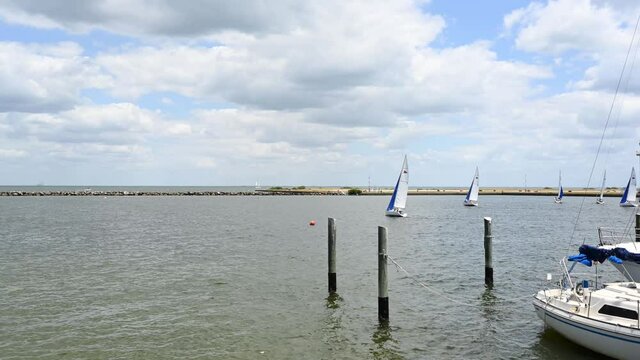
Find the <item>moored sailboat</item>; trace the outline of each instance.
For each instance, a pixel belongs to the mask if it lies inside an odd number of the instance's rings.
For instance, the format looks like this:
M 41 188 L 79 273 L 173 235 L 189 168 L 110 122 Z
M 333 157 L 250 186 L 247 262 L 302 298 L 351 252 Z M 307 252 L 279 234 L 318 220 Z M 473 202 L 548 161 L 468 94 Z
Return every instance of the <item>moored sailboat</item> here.
M 476 167 L 474 176 L 472 180 L 471 184 L 464 201 L 464 206 L 478 206 L 479 184 L 479 176 L 478 167 Z
M 632 282 L 621 282 L 598 284 L 599 277 L 597 267 L 592 289 L 588 280 L 573 281 L 571 274 L 574 266 L 568 269 L 565 259 L 561 261 L 563 276 L 557 287 L 540 290 L 534 297 L 533 304 L 537 314 L 544 323 L 568 339 L 589 349 L 614 358 L 625 359 L 637 359 L 640 352 L 640 298 L 639 279 L 628 271 L 627 265 L 640 263 L 640 254 L 635 254 L 630 251 L 637 245 L 629 242 L 621 245 L 621 240 L 628 236 L 631 228 L 629 222 L 621 236 L 613 233 L 611 238 L 605 240 L 603 229 L 599 227 L 600 246 L 596 247 L 583 244 L 579 249 L 580 254 L 566 259 L 591 266 L 594 260 L 600 263 L 608 260 Z M 628 200 L 635 202 L 636 191 L 635 186 L 635 174 L 634 169 L 620 204 L 622 206 L 637 206 Z M 619 81 L 622 81 L 630 51 L 628 51 Z M 631 42 L 633 45 L 640 20 L 639 15 Z M 600 147 L 592 165 L 596 166 Z M 640 217 L 636 213 L 637 222 L 640 227 Z M 563 190 L 559 185 L 559 197 Z M 552 280 L 549 273 L 547 279 Z M 636 239 L 640 238 L 640 231 Z M 607 128 L 606 123 L 603 135 Z M 615 97 L 611 109 L 615 103 Z
M 640 352 L 640 320 L 638 315 L 640 308 L 640 295 L 635 282 L 627 283 L 612 283 L 606 284 L 601 288 L 591 289 L 589 281 L 572 282 L 563 260 L 565 272 L 565 277 L 560 288 L 547 289 L 539 291 L 534 297 L 533 304 L 537 314 L 546 325 L 554 329 L 570 340 L 585 347 L 608 356 L 621 359 L 637 359 Z
M 405 154 L 404 158 L 402 168 L 398 177 L 392 196 L 388 205 L 386 211 L 385 215 L 392 217 L 406 217 L 407 215 L 404 211 L 406 206 L 406 202 L 408 193 L 408 167 L 407 158 Z

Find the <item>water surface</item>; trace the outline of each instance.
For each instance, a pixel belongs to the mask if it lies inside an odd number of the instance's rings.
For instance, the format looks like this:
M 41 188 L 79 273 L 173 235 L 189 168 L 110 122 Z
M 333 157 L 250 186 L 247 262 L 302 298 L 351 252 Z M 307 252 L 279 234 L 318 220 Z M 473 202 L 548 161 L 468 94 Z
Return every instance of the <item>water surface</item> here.
M 525 359 L 602 358 L 545 329 L 533 310 L 530 297 L 544 285 L 547 272 L 559 273 L 558 261 L 561 255 L 576 253 L 581 242 L 595 243 L 597 226 L 624 227 L 635 209 L 620 209 L 612 198 L 602 207 L 587 199 L 576 224 L 582 198 L 570 197 L 560 206 L 549 197 L 481 196 L 479 208 L 462 207 L 463 196 L 409 196 L 407 219 L 385 218 L 386 197 L 273 196 L 263 197 L 222 196 L 218 197 L 37 197 L 0 199 L 0 349 L 3 359 L 201 358 L 240 359 L 417 359 L 424 358 Z M 377 229 L 379 225 L 388 227 L 389 254 L 421 282 L 443 295 L 430 291 L 390 265 L 389 271 L 390 325 L 381 327 L 377 319 Z M 337 246 L 338 298 L 327 298 L 327 217 L 337 218 Z M 484 287 L 483 216 L 493 217 L 495 286 L 491 291 Z M 607 263 L 599 269 L 606 279 L 621 278 Z

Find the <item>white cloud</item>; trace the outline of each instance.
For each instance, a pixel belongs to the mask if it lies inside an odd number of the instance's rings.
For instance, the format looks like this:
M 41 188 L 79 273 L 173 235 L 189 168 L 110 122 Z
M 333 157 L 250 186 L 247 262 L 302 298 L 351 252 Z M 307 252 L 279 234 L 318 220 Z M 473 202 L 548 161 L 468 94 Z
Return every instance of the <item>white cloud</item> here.
M 306 20 L 305 13 L 308 6 L 297 1 L 283 0 L 266 3 L 258 0 L 246 0 L 239 4 L 221 0 L 193 0 L 186 2 L 179 2 L 167 0 L 146 0 L 142 1 L 108 0 L 99 2 L 59 0 L 42 1 L 34 0 L 3 0 L 0 4 L 0 15 L 8 22 L 42 28 L 60 28 L 75 32 L 89 32 L 96 29 L 101 29 L 122 34 L 126 34 L 183 37 L 201 36 L 226 30 L 254 33 L 295 28 L 299 24 Z
M 255 2 L 233 7 L 223 2 L 128 1 L 110 0 L 103 3 L 14 1 L 0 1 L 0 15 L 9 22 L 86 33 L 79 37 L 90 41 L 96 28 L 137 38 L 131 43 L 98 48 L 97 55 L 88 56 L 78 44 L 32 45 L 0 42 L 0 81 L 10 85 L 0 90 L 0 156 L 19 156 L 29 164 L 36 159 L 62 159 L 83 170 L 104 167 L 103 177 L 116 163 L 124 174 L 148 168 L 182 183 L 204 182 L 252 184 L 258 176 L 263 183 L 282 181 L 284 173 L 292 183 L 363 183 L 367 172 L 380 179 L 382 172 L 393 175 L 404 151 L 417 166 L 415 181 L 425 183 L 470 177 L 474 164 L 490 164 L 492 171 L 481 171 L 490 184 L 493 173 L 498 184 L 535 165 L 541 179 L 552 167 L 554 180 L 561 162 L 577 171 L 587 163 L 585 154 L 593 154 L 609 107 L 612 87 L 630 38 L 631 18 L 609 1 L 557 0 L 532 4 L 504 16 L 504 26 L 517 48 L 516 60 L 505 58 L 505 50 L 483 39 L 453 47 L 437 47 L 436 40 L 445 29 L 444 17 L 426 13 L 414 1 L 335 1 L 300 4 L 288 1 Z M 617 152 L 630 151 L 623 143 L 639 133 L 634 121 L 640 114 L 640 101 L 632 94 L 627 94 L 614 137 Z M 107 94 L 82 93 L 91 88 L 103 89 Z M 438 172 L 419 172 L 432 166 L 437 163 Z M 640 84 L 631 78 L 629 91 Z M 635 4 L 625 1 L 627 11 Z
M 166 128 L 165 129 L 165 133 L 171 135 L 188 135 L 192 133 L 192 130 L 191 125 L 183 123 L 178 123 L 176 124 L 168 124 Z
M 12 42 L 0 42 L 0 99 L 0 112 L 52 112 L 69 109 L 79 102 L 79 95 L 82 88 L 101 87 L 108 83 L 108 79 L 91 60 L 82 55 L 82 49 L 75 43 L 62 43 L 51 45 L 28 45 Z
M 0 158 L 23 158 L 29 154 L 26 151 L 17 149 L 4 149 L 0 148 Z
M 10 137 L 23 138 L 34 138 L 40 141 L 63 143 L 77 143 L 124 144 L 139 141 L 142 134 L 153 132 L 155 117 L 153 112 L 143 110 L 132 104 L 121 103 L 98 106 L 79 106 L 67 111 L 56 114 L 30 114 L 14 113 L 6 117 L 5 124 L 10 129 L 8 133 Z
M 547 4 L 531 3 L 526 9 L 518 9 L 504 17 L 504 24 L 507 29 L 518 28 L 518 33 L 516 39 L 516 46 L 525 51 L 550 53 L 556 55 L 568 51 L 575 51 L 584 52 L 591 55 L 600 53 L 604 50 L 615 49 L 628 45 L 625 29 L 620 26 L 625 24 L 618 14 L 610 7 L 606 5 L 600 6 L 591 2 L 591 0 L 550 0 Z

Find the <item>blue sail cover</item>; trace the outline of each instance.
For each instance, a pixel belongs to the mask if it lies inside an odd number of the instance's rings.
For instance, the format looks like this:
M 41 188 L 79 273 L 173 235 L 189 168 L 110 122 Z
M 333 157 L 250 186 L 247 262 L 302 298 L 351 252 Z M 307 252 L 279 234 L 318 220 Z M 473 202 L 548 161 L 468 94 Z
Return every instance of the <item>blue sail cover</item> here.
M 568 258 L 569 261 L 575 261 L 583 263 L 584 265 L 591 266 L 591 261 L 596 261 L 602 264 L 606 259 L 619 264 L 624 261 L 632 261 L 640 264 L 640 254 L 630 252 L 623 248 L 605 249 L 587 245 L 582 245 L 579 249 L 580 255 L 575 255 Z

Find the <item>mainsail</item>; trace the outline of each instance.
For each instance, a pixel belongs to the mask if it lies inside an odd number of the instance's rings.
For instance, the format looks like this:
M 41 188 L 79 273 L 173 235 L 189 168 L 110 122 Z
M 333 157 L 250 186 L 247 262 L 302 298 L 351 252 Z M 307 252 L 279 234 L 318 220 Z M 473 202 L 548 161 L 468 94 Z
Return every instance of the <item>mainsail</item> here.
M 407 158 L 405 154 L 401 171 L 397 180 L 392 197 L 387 208 L 387 211 L 391 211 L 395 209 L 405 209 L 406 205 L 408 190 L 408 167 Z
M 620 202 L 620 206 L 627 205 L 635 206 L 636 196 L 637 191 L 636 186 L 636 180 L 635 169 L 632 167 L 631 175 Z
M 465 199 L 465 203 L 473 203 L 473 204 L 477 203 L 478 199 L 479 191 L 479 174 L 478 169 L 476 166 L 475 174 Z

